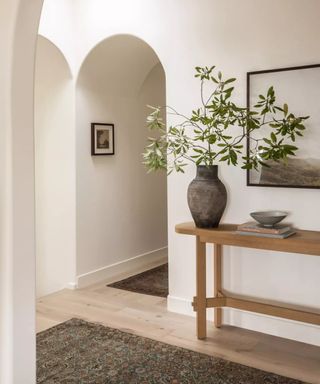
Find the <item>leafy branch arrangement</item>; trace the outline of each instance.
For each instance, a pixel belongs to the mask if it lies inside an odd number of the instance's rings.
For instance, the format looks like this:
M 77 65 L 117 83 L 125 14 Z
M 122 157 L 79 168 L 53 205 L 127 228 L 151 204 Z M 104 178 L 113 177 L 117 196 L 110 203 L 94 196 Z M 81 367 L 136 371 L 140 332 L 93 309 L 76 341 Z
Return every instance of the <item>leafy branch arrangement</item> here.
M 147 125 L 150 129 L 159 131 L 158 137 L 149 138 L 149 142 L 143 155 L 144 163 L 150 171 L 164 169 L 171 173 L 174 169 L 178 172 L 184 172 L 184 167 L 190 162 L 200 165 L 213 165 L 219 162 L 224 162 L 237 166 L 240 157 L 242 169 L 257 169 L 259 165 L 268 166 L 267 161 L 272 160 L 277 162 L 284 161 L 289 156 L 294 156 L 298 148 L 292 144 L 298 136 L 302 136 L 305 129 L 304 121 L 310 117 L 306 116 L 296 116 L 289 111 L 287 103 L 282 106 L 276 105 L 276 97 L 272 85 L 268 90 L 266 95 L 259 95 L 259 99 L 252 110 L 236 105 L 231 99 L 234 89 L 232 83 L 237 79 L 231 78 L 224 80 L 220 71 L 214 76 L 214 67 L 196 67 L 195 77 L 199 78 L 201 83 L 200 95 L 201 99 L 201 106 L 193 111 L 190 118 L 167 106 L 161 107 L 150 107 L 152 111 L 147 118 Z M 171 126 L 167 130 L 161 115 L 165 111 L 181 119 L 178 124 Z M 269 127 L 267 137 L 258 137 L 254 131 L 258 131 L 261 127 Z M 243 140 L 247 140 L 250 144 L 250 150 L 248 155 L 243 155 Z M 212 90 L 205 96 L 205 87 L 209 85 L 213 86 Z

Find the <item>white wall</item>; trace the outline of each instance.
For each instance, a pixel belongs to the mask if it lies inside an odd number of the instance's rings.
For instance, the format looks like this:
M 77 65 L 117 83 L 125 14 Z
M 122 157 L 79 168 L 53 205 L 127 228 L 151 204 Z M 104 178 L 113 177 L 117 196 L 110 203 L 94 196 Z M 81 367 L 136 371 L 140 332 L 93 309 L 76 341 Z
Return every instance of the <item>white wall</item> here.
M 151 253 L 159 249 L 167 247 L 167 215 L 166 174 L 147 174 L 141 162 L 143 149 L 146 144 L 148 133 L 145 125 L 146 103 L 165 104 L 165 82 L 164 71 L 160 65 L 152 70 L 159 61 L 150 47 L 142 41 L 133 36 L 116 36 L 101 43 L 91 52 L 82 66 L 77 85 L 76 119 L 77 156 L 77 276 L 92 272 L 146 253 Z M 113 123 L 115 127 L 115 156 L 90 156 L 91 143 L 90 126 L 92 122 Z
M 77 42 L 74 38 L 74 34 L 76 23 L 76 18 L 74 14 L 74 4 L 73 0 L 55 0 L 53 1 L 44 1 L 44 2 L 41 14 L 39 29 L 41 35 L 46 36 L 50 41 L 54 41 L 56 45 L 62 53 L 69 65 L 72 73 L 75 66 L 75 57 Z M 81 39 L 78 39 L 80 44 Z
M 236 100 L 245 104 L 245 75 L 246 71 L 320 62 L 319 30 L 315 19 L 320 10 L 320 2 L 278 1 L 261 2 L 253 1 L 237 1 L 215 2 L 204 1 L 200 7 L 192 7 L 191 2 L 185 2 L 185 20 L 181 23 L 188 24 L 194 34 L 194 38 L 188 35 L 186 25 L 179 28 L 182 34 L 190 37 L 191 41 L 180 49 L 176 46 L 176 57 L 183 58 L 188 66 L 183 65 L 173 81 L 171 66 L 167 69 L 168 93 L 168 104 L 174 105 L 185 113 L 198 101 L 198 82 L 192 79 L 192 67 L 198 64 L 216 64 L 229 76 L 237 76 L 239 90 Z M 282 301 L 319 309 L 320 303 L 319 258 L 307 256 L 228 248 L 225 253 L 223 282 L 227 291 L 275 301 Z M 245 187 L 245 174 L 242 170 L 220 166 L 220 174 L 228 189 L 228 205 L 222 221 L 240 223 L 249 219 L 249 212 L 262 209 L 281 209 L 292 212 L 290 219 L 297 227 L 319 230 L 319 190 L 302 190 Z M 191 167 L 185 176 L 176 175 L 169 179 L 169 231 L 170 289 L 169 308 L 175 311 L 190 312 L 190 302 L 195 291 L 195 279 L 194 240 L 185 236 L 179 236 L 174 233 L 175 223 L 191 220 L 186 201 L 181 198 L 195 172 Z M 225 318 L 227 323 L 272 334 L 320 345 L 320 336 L 319 327 L 307 325 L 230 310 Z M 187 88 L 192 96 L 184 98 L 181 90 Z M 208 291 L 212 292 L 212 278 L 208 278 Z M 207 7 L 212 10 L 201 15 L 201 10 Z M 300 28 L 294 26 L 299 19 Z M 193 20 L 188 18 L 188 14 L 193 15 Z M 208 271 L 212 270 L 210 261 Z
M 155 49 L 165 69 L 167 85 L 167 103 L 186 113 L 199 104 L 199 92 L 198 81 L 193 78 L 193 66 L 217 64 L 227 75 L 238 77 L 236 101 L 245 104 L 245 75 L 247 71 L 320 62 L 320 48 L 318 15 L 320 10 L 320 3 L 316 0 L 303 1 L 297 0 L 272 0 L 267 2 L 254 0 L 226 0 L 222 2 L 217 0 L 178 0 L 174 1 L 122 0 L 111 4 L 101 0 L 80 0 L 74 3 L 74 39 L 76 46 L 74 64 L 74 72 L 79 68 L 83 59 L 96 43 L 114 34 L 125 33 L 136 35 L 144 40 Z M 319 287 L 319 261 L 316 257 L 264 252 L 255 252 L 247 250 L 229 249 L 225 252 L 224 283 L 228 290 L 273 300 L 285 301 L 320 308 Z M 242 222 L 247 220 L 249 212 L 253 210 L 279 208 L 293 212 L 290 219 L 299 227 L 309 229 L 319 229 L 319 190 L 257 188 L 245 186 L 245 173 L 241 170 L 222 166 L 219 171 L 229 191 L 229 201 L 223 221 Z M 174 234 L 174 224 L 191 219 L 185 198 L 187 186 L 196 172 L 191 166 L 185 175 L 174 175 L 169 178 L 168 204 L 169 210 L 170 286 L 170 309 L 185 312 L 190 311 L 190 302 L 195 290 L 195 276 L 194 239 Z M 320 345 L 319 327 L 316 327 L 232 311 L 232 316 L 225 318 L 229 323 Z M 59 41 L 59 30 L 50 36 Z M 209 288 L 213 284 L 209 278 Z M 55 1 L 47 0 L 52 5 Z
M 0 382 L 6 384 L 35 384 L 35 256 L 34 233 L 34 184 L 33 133 L 33 115 L 34 59 L 38 21 L 43 1 L 23 1 L 11 0 L 0 2 L 0 47 L 1 51 L 0 70 L 0 158 L 0 173 L 1 177 L 0 200 L 1 233 L 0 252 Z
M 43 296 L 64 288 L 75 281 L 75 241 L 75 148 L 74 103 L 74 85 L 68 64 L 59 50 L 47 39 L 39 36 L 37 47 L 35 78 L 35 154 L 36 186 L 36 214 L 37 296 Z

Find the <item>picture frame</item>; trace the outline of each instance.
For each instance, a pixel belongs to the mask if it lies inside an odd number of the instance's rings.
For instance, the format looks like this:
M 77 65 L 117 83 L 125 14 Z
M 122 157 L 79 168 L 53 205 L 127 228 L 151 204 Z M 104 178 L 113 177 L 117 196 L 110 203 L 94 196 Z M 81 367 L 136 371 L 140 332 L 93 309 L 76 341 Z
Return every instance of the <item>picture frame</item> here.
M 281 162 L 277 163 L 273 162 L 269 162 L 270 168 L 260 166 L 258 170 L 247 170 L 247 186 L 264 187 L 303 188 L 320 189 L 320 152 L 319 148 L 320 138 L 320 110 L 319 106 L 320 94 L 320 64 L 307 65 L 247 72 L 247 108 L 251 109 L 258 99 L 259 94 L 266 92 L 270 86 L 274 86 L 276 96 L 280 105 L 287 103 L 295 115 L 306 116 L 311 116 L 306 122 L 306 131 L 304 131 L 304 136 L 297 140 L 296 145 L 299 149 L 296 156 L 289 158 L 287 164 Z M 247 144 L 247 157 L 250 152 L 250 144 L 251 140 L 248 137 Z
M 114 128 L 114 124 L 108 123 L 91 123 L 91 156 L 114 155 L 115 153 L 115 147 Z

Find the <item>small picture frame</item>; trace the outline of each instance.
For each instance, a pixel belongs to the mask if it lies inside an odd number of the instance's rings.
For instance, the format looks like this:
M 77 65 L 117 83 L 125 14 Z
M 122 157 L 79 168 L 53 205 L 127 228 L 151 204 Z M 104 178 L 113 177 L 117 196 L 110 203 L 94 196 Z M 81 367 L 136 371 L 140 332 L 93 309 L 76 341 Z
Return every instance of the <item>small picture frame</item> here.
M 106 123 L 91 123 L 91 156 L 106 155 L 114 155 L 115 151 L 114 150 L 114 124 Z

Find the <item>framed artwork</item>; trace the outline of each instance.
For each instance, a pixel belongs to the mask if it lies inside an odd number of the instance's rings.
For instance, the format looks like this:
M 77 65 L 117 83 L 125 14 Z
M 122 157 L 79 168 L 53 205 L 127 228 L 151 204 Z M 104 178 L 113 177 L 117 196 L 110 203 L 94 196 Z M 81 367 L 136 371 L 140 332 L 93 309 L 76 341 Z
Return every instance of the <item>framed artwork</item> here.
M 287 164 L 268 161 L 270 168 L 260 166 L 259 170 L 247 170 L 247 186 L 306 188 L 320 188 L 320 70 L 320 64 L 314 64 L 305 66 L 293 67 L 250 72 L 247 73 L 247 107 L 250 109 L 258 101 L 258 95 L 267 91 L 270 86 L 274 86 L 276 97 L 280 105 L 287 103 L 294 114 L 299 116 L 311 116 L 305 123 L 306 129 L 303 136 L 298 138 L 295 144 L 299 149 L 294 157 L 288 159 Z M 260 134 L 271 135 L 266 131 L 272 128 L 264 128 L 260 130 Z M 251 140 L 247 140 L 247 154 L 249 154 Z
M 91 156 L 104 155 L 114 155 L 114 124 L 104 123 L 91 123 Z

